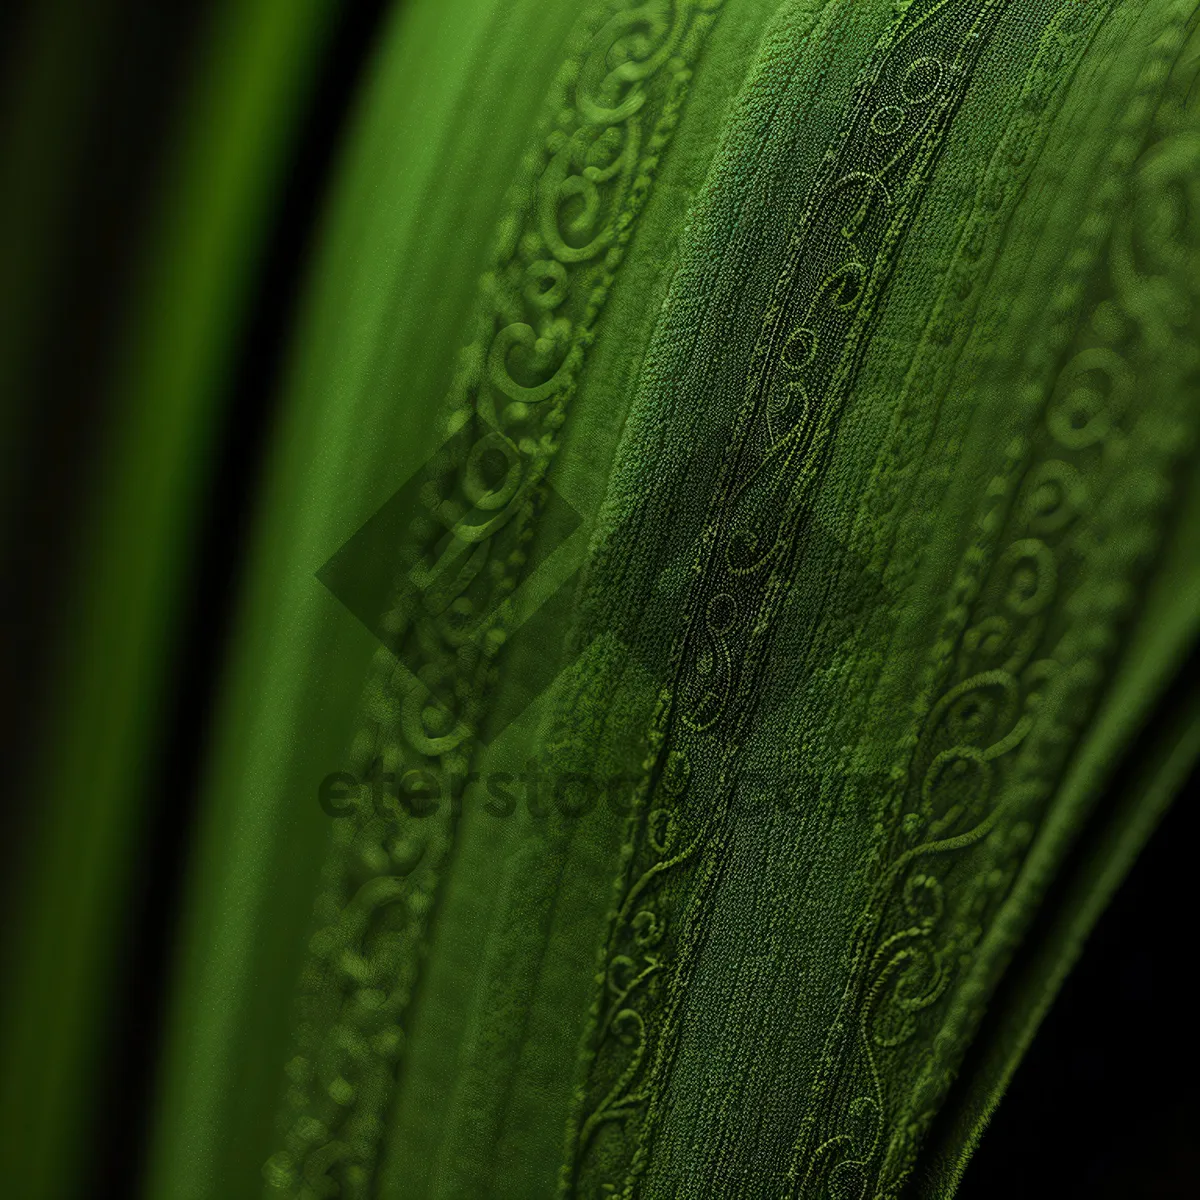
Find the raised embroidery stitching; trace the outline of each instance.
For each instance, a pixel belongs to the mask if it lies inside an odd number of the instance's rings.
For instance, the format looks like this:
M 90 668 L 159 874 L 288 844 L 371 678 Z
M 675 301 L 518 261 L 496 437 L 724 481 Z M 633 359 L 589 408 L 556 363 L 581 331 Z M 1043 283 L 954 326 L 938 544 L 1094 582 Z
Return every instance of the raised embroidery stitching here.
M 1033 843 L 1061 770 L 1108 673 L 1131 592 L 1127 581 L 1149 553 L 1172 461 L 1186 442 L 1189 424 L 1183 381 L 1200 360 L 1192 342 L 1180 343 L 1177 330 L 1193 332 L 1197 306 L 1194 180 L 1200 149 L 1194 130 L 1170 121 L 1179 111 L 1166 104 L 1147 144 L 1144 131 L 1184 32 L 1183 14 L 1158 39 L 1114 141 L 1104 178 L 1068 261 L 1068 275 L 1048 311 L 1044 337 L 1030 349 L 1019 404 L 1041 415 L 1035 434 L 1011 442 L 1003 470 L 992 480 L 928 669 L 924 718 L 911 741 L 899 748 L 892 838 L 853 942 L 850 974 L 809 1094 L 790 1170 L 796 1196 L 827 1193 L 898 1196 L 986 998 L 984 981 L 954 985 L 990 932 Z M 889 1058 L 917 1035 L 931 1048 L 914 1080 L 894 1068 Z M 1155 229 L 1135 225 L 1133 216 L 1182 191 L 1174 222 Z M 1138 411 L 1139 364 L 1143 374 L 1166 370 L 1175 383 L 1155 390 L 1161 401 Z M 1080 310 L 1098 265 L 1104 269 L 1104 288 L 1082 314 Z M 1161 352 L 1172 346 L 1170 367 Z
M 588 1040 L 586 1071 L 571 1129 L 561 1186 L 566 1194 L 630 1194 L 648 1158 L 657 1106 L 672 1057 L 677 1013 L 724 848 L 726 818 L 741 737 L 800 542 L 805 513 L 899 250 L 977 60 L 1004 7 L 1003 0 L 919 0 L 901 7 L 856 88 L 847 120 L 821 168 L 766 314 L 739 414 L 696 557 L 686 628 L 675 649 L 672 684 L 664 690 L 650 740 L 645 776 L 627 847 Z M 687 802 L 697 784 L 718 800 L 706 809 Z
M 482 653 L 464 650 L 463 625 L 513 590 L 540 512 L 540 490 L 600 317 L 685 102 L 691 71 L 724 0 L 608 0 L 592 7 L 581 22 L 546 107 L 547 118 L 499 226 L 493 265 L 482 279 L 480 305 L 449 396 L 448 434 L 479 429 L 444 466 L 446 493 L 495 515 L 471 532 L 465 564 L 433 605 L 399 604 L 388 617 L 396 635 L 418 643 L 425 665 L 413 675 L 381 649 L 366 693 L 367 720 L 355 742 L 351 763 L 360 775 L 426 766 L 441 778 L 463 777 L 504 637 L 503 622 L 490 629 Z M 368 1197 L 387 1107 L 404 1047 L 403 1017 L 415 987 L 437 891 L 454 842 L 454 812 L 420 820 L 365 810 L 338 822 L 315 911 L 318 922 L 298 995 L 297 1052 L 285 1068 L 290 1082 L 280 1123 L 285 1145 L 264 1167 L 264 1178 L 275 1195 Z M 409 532 L 420 552 L 444 552 L 418 518 Z M 479 461 L 488 454 L 505 462 L 500 481 L 484 476 Z

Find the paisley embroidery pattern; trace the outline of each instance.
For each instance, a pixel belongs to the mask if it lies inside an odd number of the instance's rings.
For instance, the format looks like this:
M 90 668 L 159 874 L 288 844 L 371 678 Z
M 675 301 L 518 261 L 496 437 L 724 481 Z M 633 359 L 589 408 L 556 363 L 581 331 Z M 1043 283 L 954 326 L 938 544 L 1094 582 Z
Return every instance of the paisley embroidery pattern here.
M 607 298 L 682 110 L 690 75 L 723 0 L 606 0 L 584 15 L 546 107 L 547 116 L 500 223 L 492 267 L 484 276 L 470 342 L 463 351 L 448 402 L 447 442 L 427 503 L 452 522 L 413 520 L 406 562 L 423 559 L 439 582 L 414 602 L 408 589 L 385 619 L 395 642 L 418 647 L 423 667 L 410 673 L 386 650 L 379 651 L 366 697 L 367 720 L 354 744 L 351 765 L 360 778 L 398 781 L 408 806 L 362 802 L 355 816 L 338 819 L 297 1004 L 297 1052 L 285 1069 L 290 1082 L 279 1124 L 284 1146 L 263 1168 L 270 1194 L 300 1197 L 369 1196 L 386 1109 L 404 1051 L 404 1015 L 416 983 L 438 887 L 454 844 L 455 812 L 412 819 L 421 804 L 420 777 L 451 781 L 463 778 L 505 637 L 505 600 L 519 584 L 541 507 L 541 487 Z
M 1066 283 L 1054 300 L 1042 342 L 1031 349 L 1019 404 L 1041 417 L 1008 447 L 1004 468 L 992 481 L 931 659 L 925 716 L 913 744 L 899 748 L 891 839 L 855 937 L 848 980 L 810 1091 L 790 1170 L 794 1195 L 896 1196 L 907 1178 L 921 1138 L 938 1109 L 988 994 L 989 977 L 970 975 L 1034 843 L 1056 784 L 1109 672 L 1135 573 L 1152 548 L 1155 517 L 1167 498 L 1171 463 L 1194 433 L 1183 381 L 1200 367 L 1196 345 L 1200 139 L 1175 100 L 1194 82 L 1189 78 L 1159 107 L 1148 139 L 1144 132 L 1185 31 L 1182 16 L 1158 39 L 1114 144 L 1092 214 L 1081 224 Z M 915 1079 L 902 1069 L 897 1053 L 918 1034 L 929 1050 Z M 1153 464 L 1158 483 L 1146 485 L 1146 463 Z
M 685 627 L 674 652 L 671 683 L 663 692 L 625 857 L 585 1055 L 586 1079 L 580 1090 L 562 1178 L 564 1195 L 631 1194 L 647 1161 L 662 1084 L 670 1068 L 679 1005 L 722 856 L 737 755 L 777 611 L 796 561 L 807 508 L 898 253 L 980 54 L 1006 5 L 1000 0 L 919 0 L 902 6 L 857 85 L 848 117 L 815 182 L 764 320 L 739 413 L 697 552 Z M 690 790 L 718 799 L 705 808 L 687 802 Z

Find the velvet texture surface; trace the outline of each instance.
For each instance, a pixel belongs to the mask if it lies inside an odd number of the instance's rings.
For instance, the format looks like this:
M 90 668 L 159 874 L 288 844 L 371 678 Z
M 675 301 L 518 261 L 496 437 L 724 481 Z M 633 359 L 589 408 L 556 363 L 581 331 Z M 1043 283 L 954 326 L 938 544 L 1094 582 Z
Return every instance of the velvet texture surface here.
M 148 1197 L 850 1197 L 949 1196 L 1083 940 L 1200 752 L 1200 698 L 1184 674 L 1200 620 L 1200 35 L 1195 0 L 409 0 L 381 27 L 339 157 L 290 350 L 188 857 L 145 1183 Z

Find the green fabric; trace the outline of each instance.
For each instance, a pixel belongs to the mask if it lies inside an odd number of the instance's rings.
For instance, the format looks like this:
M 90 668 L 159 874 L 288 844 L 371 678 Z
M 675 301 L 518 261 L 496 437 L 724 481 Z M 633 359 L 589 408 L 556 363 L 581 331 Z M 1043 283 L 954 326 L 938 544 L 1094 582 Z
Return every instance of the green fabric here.
M 1181 671 L 1200 633 L 1200 96 L 1197 0 L 409 0 L 390 13 L 364 78 L 295 330 L 190 859 L 145 1183 L 146 1197 L 835 1197 L 948 1196 L 1091 926 L 1200 754 L 1200 697 Z M 442 491 L 390 526 L 374 518 L 432 461 Z M 396 793 L 418 768 L 441 789 L 436 812 L 421 816 Z M 329 807 L 322 781 L 340 772 L 365 782 L 385 771 Z M 435 588 L 414 592 L 412 554 L 427 577 L 454 560 Z M 454 508 L 449 549 L 434 515 Z

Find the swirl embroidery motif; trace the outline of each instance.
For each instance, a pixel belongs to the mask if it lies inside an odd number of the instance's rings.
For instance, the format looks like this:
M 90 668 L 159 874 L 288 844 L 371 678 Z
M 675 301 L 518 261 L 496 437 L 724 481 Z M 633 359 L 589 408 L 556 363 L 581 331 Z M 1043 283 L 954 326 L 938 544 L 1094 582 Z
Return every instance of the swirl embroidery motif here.
M 492 268 L 484 276 L 472 334 L 451 387 L 447 442 L 426 502 L 442 521 L 414 520 L 407 534 L 438 584 L 423 589 L 418 604 L 406 592 L 385 619 L 394 638 L 418 647 L 422 666 L 410 673 L 386 649 L 378 652 L 366 698 L 367 721 L 353 744 L 352 764 L 361 777 L 425 769 L 440 778 L 462 778 L 505 634 L 502 619 L 489 629 L 482 650 L 467 637 L 484 613 L 513 593 L 541 510 L 541 489 L 597 324 L 684 104 L 691 72 L 723 0 L 605 0 L 584 17 L 545 111 L 549 114 L 500 225 Z M 297 999 L 297 1052 L 285 1068 L 290 1084 L 278 1124 L 285 1145 L 263 1168 L 272 1195 L 368 1197 L 387 1109 L 404 1049 L 403 1017 L 417 981 L 425 935 L 454 839 L 454 812 L 416 821 L 395 806 L 339 820 L 315 909 L 317 921 Z
M 896 1196 L 907 1178 L 921 1137 L 939 1107 L 985 996 L 958 997 L 952 984 L 986 937 L 1032 843 L 1058 777 L 1107 673 L 1131 591 L 1127 582 L 1147 558 L 1172 463 L 1194 423 L 1183 382 L 1200 366 L 1196 345 L 1200 138 L 1171 96 L 1158 109 L 1149 139 L 1142 132 L 1185 33 L 1181 17 L 1158 40 L 1114 148 L 1102 196 L 1117 219 L 1084 221 L 1073 261 L 1076 278 L 1064 286 L 1048 327 L 1079 330 L 1048 390 L 1029 374 L 1024 398 L 1041 412 L 1036 434 L 1014 440 L 979 521 L 981 539 L 963 561 L 954 600 L 932 659 L 931 674 L 947 681 L 926 715 L 913 755 L 905 754 L 895 775 L 914 782 L 900 792 L 892 847 L 855 936 L 850 975 L 809 1095 L 790 1170 L 794 1195 Z M 912 1080 L 892 1056 L 919 1033 L 930 1051 Z M 1103 288 L 1078 321 L 1079 297 L 1103 255 Z M 1158 481 L 1151 487 L 1125 477 L 1131 458 Z M 1165 370 L 1154 406 L 1134 404 Z
M 713 880 L 719 871 L 739 739 L 753 706 L 756 681 L 802 537 L 806 509 L 898 252 L 978 59 L 1005 6 L 1003 0 L 918 0 L 903 9 L 872 55 L 838 140 L 827 156 L 793 238 L 754 352 L 744 403 L 736 422 L 695 559 L 688 620 L 673 654 L 673 686 L 664 690 L 629 837 L 588 1040 L 585 1076 L 568 1140 L 561 1190 L 568 1195 L 632 1194 L 649 1154 L 656 1109 L 673 1051 L 675 1017 Z M 718 798 L 704 809 L 687 801 L 692 791 Z M 912 903 L 927 903 L 931 892 L 917 888 Z

